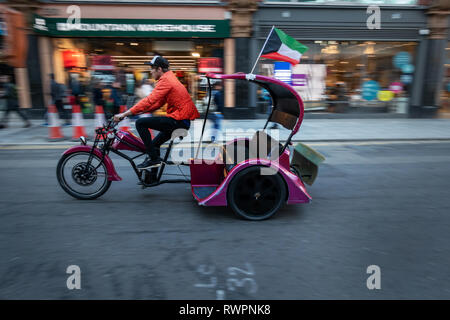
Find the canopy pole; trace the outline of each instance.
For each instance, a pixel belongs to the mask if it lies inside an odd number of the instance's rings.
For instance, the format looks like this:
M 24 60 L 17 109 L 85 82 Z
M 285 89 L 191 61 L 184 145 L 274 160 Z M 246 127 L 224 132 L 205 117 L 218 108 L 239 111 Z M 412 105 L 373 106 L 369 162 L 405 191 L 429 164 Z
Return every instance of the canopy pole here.
M 253 74 L 253 72 L 257 64 L 260 57 L 261 56 L 266 44 L 267 44 L 267 42 L 271 35 L 274 29 L 274 26 L 272 26 L 272 28 L 259 54 L 251 71 L 250 74 Z
M 205 77 L 207 78 L 208 86 L 209 98 L 204 120 L 202 128 L 202 130 L 198 145 L 196 154 L 195 159 L 197 159 L 201 147 L 202 141 L 203 136 L 205 127 L 207 120 L 210 107 L 212 91 L 211 88 L 210 78 L 209 77 Z

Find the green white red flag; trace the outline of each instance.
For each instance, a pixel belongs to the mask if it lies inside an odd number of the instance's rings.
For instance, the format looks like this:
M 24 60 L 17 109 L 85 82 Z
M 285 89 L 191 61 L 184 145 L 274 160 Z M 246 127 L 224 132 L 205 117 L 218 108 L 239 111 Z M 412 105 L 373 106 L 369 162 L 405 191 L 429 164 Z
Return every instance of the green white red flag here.
M 308 47 L 300 43 L 293 38 L 288 35 L 281 30 L 273 27 L 265 44 L 262 52 L 261 57 L 281 61 L 290 62 L 293 66 L 299 63 L 302 56 L 308 49 Z

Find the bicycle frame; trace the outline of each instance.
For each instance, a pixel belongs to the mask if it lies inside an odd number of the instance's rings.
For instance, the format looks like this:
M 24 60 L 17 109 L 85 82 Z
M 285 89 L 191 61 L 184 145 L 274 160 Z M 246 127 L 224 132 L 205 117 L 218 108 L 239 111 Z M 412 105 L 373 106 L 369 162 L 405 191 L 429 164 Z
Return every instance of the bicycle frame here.
M 96 170 L 108 158 L 110 162 L 109 153 L 111 152 L 127 160 L 130 164 L 143 187 L 152 187 L 167 183 L 191 183 L 190 179 L 175 179 L 161 180 L 166 165 L 174 165 L 173 161 L 168 161 L 174 141 L 173 138 L 170 142 L 161 165 L 158 169 L 157 178 L 155 182 L 148 184 L 143 180 L 143 171 L 139 171 L 134 160 L 146 154 L 143 150 L 146 150 L 141 141 L 136 140 L 136 145 L 129 142 L 123 139 L 132 133 L 129 132 L 115 129 L 112 121 L 109 121 L 109 123 L 95 130 L 96 134 L 96 137 L 92 146 L 91 149 L 86 168 L 89 168 L 93 158 L 94 150 L 100 150 L 102 156 L 100 162 L 94 170 Z M 118 150 L 121 149 L 138 152 L 140 153 L 136 157 L 131 157 Z M 97 147 L 102 139 L 105 143 L 99 147 Z M 178 164 L 187 166 L 190 164 Z

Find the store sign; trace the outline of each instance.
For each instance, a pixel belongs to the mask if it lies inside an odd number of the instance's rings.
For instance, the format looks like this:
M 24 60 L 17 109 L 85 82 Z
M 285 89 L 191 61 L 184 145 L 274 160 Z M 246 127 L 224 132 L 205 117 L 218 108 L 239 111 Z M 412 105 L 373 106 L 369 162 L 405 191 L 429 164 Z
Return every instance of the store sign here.
M 303 87 L 307 86 L 307 75 L 305 74 L 292 74 L 292 86 L 296 86 Z
M 198 72 L 201 73 L 206 73 L 210 72 L 215 73 L 223 73 L 222 60 L 221 58 L 199 58 L 198 61 Z
M 274 76 L 275 78 L 288 84 L 291 84 L 291 74 L 292 74 L 291 70 L 291 66 L 289 62 L 275 62 L 274 65 Z
M 64 68 L 70 68 L 85 67 L 84 61 L 84 57 L 83 53 L 77 51 L 71 50 L 66 50 L 62 52 L 63 58 L 63 62 Z
M 325 93 L 326 86 L 325 82 L 326 74 L 326 64 L 298 64 L 292 67 L 292 85 L 295 89 L 301 96 L 303 100 L 310 101 L 318 101 L 322 100 Z
M 96 70 L 112 70 L 115 68 L 114 67 L 111 56 L 107 55 L 96 55 L 98 56 L 93 56 L 92 59 L 91 69 Z
M 107 36 L 130 37 L 182 37 L 225 38 L 230 36 L 229 20 L 160 20 L 138 19 L 81 19 L 80 23 L 69 23 L 67 19 L 59 18 L 45 18 L 36 15 L 33 27 L 34 31 L 38 33 L 54 36 Z

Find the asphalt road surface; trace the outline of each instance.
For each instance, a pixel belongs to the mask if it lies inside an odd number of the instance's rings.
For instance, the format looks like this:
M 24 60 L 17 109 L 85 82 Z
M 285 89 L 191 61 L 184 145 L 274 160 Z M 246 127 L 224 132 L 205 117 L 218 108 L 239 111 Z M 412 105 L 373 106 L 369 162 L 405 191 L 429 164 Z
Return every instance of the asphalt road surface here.
M 237 219 L 228 208 L 201 207 L 193 200 L 189 184 L 169 184 L 142 191 L 132 171 L 124 162 L 117 162 L 117 171 L 124 181 L 114 182 L 106 194 L 94 201 L 82 201 L 71 198 L 58 185 L 55 174 L 55 167 L 62 150 L 48 149 L 0 149 L 0 299 L 450 299 L 450 293 L 450 165 L 450 142 L 313 144 L 327 158 L 314 185 L 307 188 L 314 201 L 309 204 L 284 206 L 271 220 L 252 222 Z M 80 267 L 80 289 L 69 290 L 67 268 L 73 265 Z M 381 288 L 369 290 L 367 268 L 374 265 L 379 267 Z

